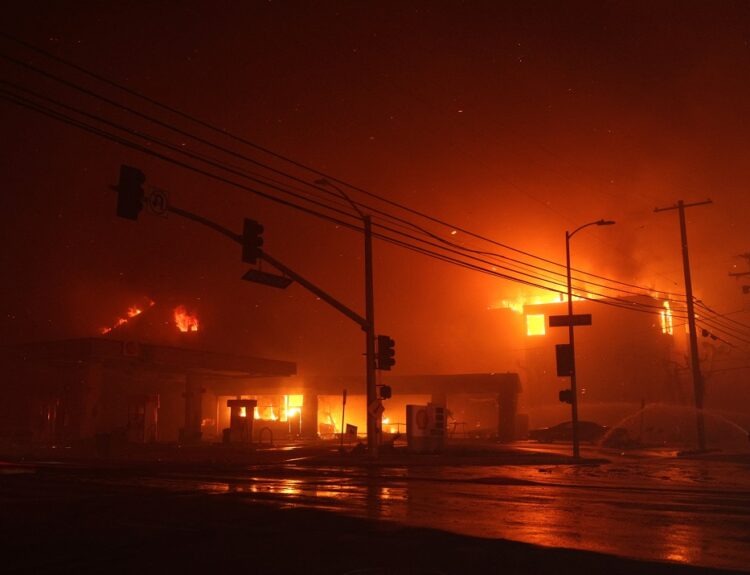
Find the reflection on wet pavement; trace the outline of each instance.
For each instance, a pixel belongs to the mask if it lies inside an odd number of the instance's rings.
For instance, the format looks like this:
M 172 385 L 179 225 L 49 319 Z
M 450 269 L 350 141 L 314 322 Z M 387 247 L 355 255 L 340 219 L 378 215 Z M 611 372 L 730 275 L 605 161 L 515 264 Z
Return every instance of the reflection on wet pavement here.
M 394 467 L 378 468 L 287 465 L 249 468 L 247 473 L 164 474 L 141 479 L 142 484 L 179 491 L 199 491 L 218 495 L 231 493 L 254 503 L 259 502 L 282 506 L 301 506 L 491 538 L 505 538 L 543 545 L 585 549 L 645 559 L 655 559 L 724 568 L 745 569 L 750 563 L 750 467 L 745 462 L 687 460 L 670 457 L 617 459 L 608 464 L 593 466 L 532 466 Z

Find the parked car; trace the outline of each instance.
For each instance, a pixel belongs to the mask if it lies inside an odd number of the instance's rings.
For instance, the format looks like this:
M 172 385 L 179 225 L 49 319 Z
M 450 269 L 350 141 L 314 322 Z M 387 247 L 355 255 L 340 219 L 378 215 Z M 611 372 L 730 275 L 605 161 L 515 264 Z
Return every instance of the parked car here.
M 573 437 L 572 426 L 572 421 L 567 421 L 554 426 L 536 429 L 529 431 L 529 439 L 535 440 L 540 442 L 571 441 Z M 607 432 L 609 428 L 596 423 L 588 421 L 578 421 L 578 431 L 579 441 L 595 443 L 602 439 Z

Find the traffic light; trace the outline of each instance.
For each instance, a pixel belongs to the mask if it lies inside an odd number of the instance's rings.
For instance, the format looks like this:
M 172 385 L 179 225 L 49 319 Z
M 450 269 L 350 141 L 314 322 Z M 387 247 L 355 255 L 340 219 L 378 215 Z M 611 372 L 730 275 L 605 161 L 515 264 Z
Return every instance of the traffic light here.
M 145 175 L 139 169 L 125 165 L 121 165 L 118 184 L 112 188 L 118 193 L 117 208 L 116 212 L 117 216 L 135 221 L 143 207 L 143 202 L 144 194 L 143 185 L 146 179 Z
M 559 391 L 559 401 L 565 403 L 572 404 L 573 400 L 573 396 L 572 391 L 571 389 L 564 389 Z
M 395 363 L 395 341 L 387 335 L 377 335 L 377 369 L 384 370 L 390 370 Z
M 380 388 L 380 398 L 385 400 L 386 399 L 390 399 L 392 396 L 392 389 L 390 386 L 386 385 L 382 385 Z
M 243 228 L 242 253 L 242 262 L 255 264 L 260 256 L 263 240 L 262 235 L 265 228 L 256 221 L 245 218 Z

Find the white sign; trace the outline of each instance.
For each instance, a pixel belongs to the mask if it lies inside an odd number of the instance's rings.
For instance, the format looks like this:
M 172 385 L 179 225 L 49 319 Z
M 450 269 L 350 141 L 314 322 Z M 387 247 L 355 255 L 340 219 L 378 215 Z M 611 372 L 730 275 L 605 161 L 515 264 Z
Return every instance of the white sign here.
M 164 215 L 168 210 L 168 196 L 166 191 L 157 189 L 152 189 L 147 199 L 149 209 L 154 213 L 158 215 Z

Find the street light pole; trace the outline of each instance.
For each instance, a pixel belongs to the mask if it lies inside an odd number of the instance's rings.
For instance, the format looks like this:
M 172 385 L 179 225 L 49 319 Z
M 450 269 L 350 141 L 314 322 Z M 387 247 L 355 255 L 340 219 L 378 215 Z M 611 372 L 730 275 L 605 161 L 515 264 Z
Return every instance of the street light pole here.
M 571 363 L 570 383 L 571 387 L 571 404 L 573 451 L 573 457 L 577 460 L 580 456 L 580 450 L 578 416 L 577 379 L 575 360 L 574 333 L 573 318 L 573 303 L 570 250 L 570 240 L 575 233 L 589 226 L 596 225 L 600 226 L 607 225 L 613 225 L 615 221 L 601 219 L 583 225 L 571 232 L 566 231 L 566 259 L 567 281 L 568 316 L 569 338 L 569 344 Z
M 570 239 L 572 235 L 566 231 L 566 258 L 567 280 L 567 288 L 569 335 L 569 342 L 572 367 L 570 377 L 571 400 L 572 422 L 573 458 L 579 458 L 580 454 L 579 442 L 578 425 L 577 384 L 576 375 L 574 343 L 574 328 L 572 324 L 573 309 L 570 252 Z

